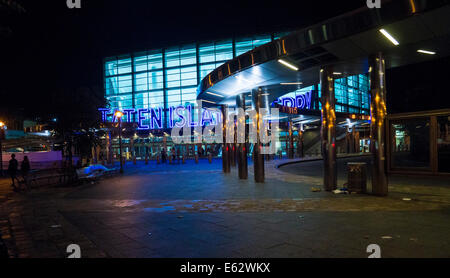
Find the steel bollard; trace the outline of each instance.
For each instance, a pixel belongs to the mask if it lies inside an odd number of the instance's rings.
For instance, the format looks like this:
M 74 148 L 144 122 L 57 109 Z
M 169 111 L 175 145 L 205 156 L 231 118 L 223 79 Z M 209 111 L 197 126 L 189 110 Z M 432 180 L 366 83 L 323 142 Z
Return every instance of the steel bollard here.
M 212 155 L 213 154 L 209 153 L 208 158 L 210 165 L 212 162 Z
M 185 163 L 186 158 L 184 154 L 183 153 L 182 160 L 182 164 L 186 164 Z
M 160 157 L 158 154 L 156 157 L 157 164 L 160 164 Z
M 195 163 L 198 164 L 199 160 L 198 154 L 196 154 L 195 157 Z

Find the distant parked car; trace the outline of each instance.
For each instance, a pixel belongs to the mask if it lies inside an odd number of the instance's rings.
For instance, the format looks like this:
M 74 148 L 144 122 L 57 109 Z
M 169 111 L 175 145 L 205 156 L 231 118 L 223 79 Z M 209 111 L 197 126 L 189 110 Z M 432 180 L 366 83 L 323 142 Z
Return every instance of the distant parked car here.
M 116 168 L 111 168 L 111 169 L 99 164 L 95 164 L 87 167 L 84 167 L 80 169 L 76 170 L 78 178 L 78 179 L 83 180 L 94 180 L 104 176 L 107 176 L 118 173 L 118 169 Z

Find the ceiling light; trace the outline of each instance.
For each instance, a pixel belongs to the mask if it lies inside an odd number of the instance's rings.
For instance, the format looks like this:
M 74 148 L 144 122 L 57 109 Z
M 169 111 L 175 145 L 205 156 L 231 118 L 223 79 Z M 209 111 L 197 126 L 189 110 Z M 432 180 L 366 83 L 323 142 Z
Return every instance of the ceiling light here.
M 395 46 L 399 45 L 399 42 L 391 35 L 384 29 L 380 29 L 379 31 L 387 38 L 395 45 L 397 45 Z
M 333 72 L 334 75 L 342 75 L 342 73 L 340 72 Z
M 278 62 L 286 66 L 287 67 L 296 71 L 298 71 L 298 67 L 295 66 L 281 59 L 279 59 Z
M 210 101 L 202 99 L 201 101 L 210 103 L 215 104 L 217 103 Z
M 285 83 L 280 83 L 280 85 L 300 85 L 304 83 L 301 82 L 289 82 Z
M 224 96 L 214 93 L 210 92 L 206 92 L 206 93 L 214 96 L 222 97 Z
M 431 55 L 435 55 L 436 53 L 436 52 L 425 50 L 420 50 L 422 49 L 416 51 L 419 53 L 427 54 Z

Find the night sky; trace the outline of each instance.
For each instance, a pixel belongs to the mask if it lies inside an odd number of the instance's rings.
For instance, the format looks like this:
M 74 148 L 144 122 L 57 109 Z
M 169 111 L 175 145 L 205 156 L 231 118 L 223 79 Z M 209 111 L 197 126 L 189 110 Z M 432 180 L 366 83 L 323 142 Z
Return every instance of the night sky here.
M 309 1 L 179 1 L 123 0 L 82 0 L 82 9 L 67 9 L 66 0 L 30 1 L 15 0 L 27 10 L 20 14 L 1 11 L 0 26 L 12 30 L 9 35 L 2 34 L 0 38 L 1 80 L 0 87 L 2 98 L 1 107 L 10 107 L 31 116 L 51 109 L 48 105 L 48 98 L 56 91 L 63 89 L 76 89 L 81 87 L 102 88 L 102 59 L 108 56 L 199 41 L 210 40 L 270 32 L 291 30 L 307 26 L 365 5 L 366 0 L 326 1 L 321 0 Z M 404 77 L 406 70 L 396 69 L 388 79 L 388 87 L 395 89 L 395 96 L 390 96 L 388 104 L 392 111 L 400 111 L 403 106 L 399 91 L 408 91 L 412 94 L 417 94 L 429 88 L 438 100 L 444 97 L 443 91 L 444 85 L 434 82 L 434 76 L 443 76 L 437 68 L 448 67 L 450 61 L 446 59 L 438 63 L 416 66 L 412 72 L 418 76 L 428 73 L 424 80 L 417 78 L 414 84 L 407 85 L 403 82 L 396 82 Z M 442 105 L 441 101 L 427 103 L 410 100 L 411 110 L 417 110 Z

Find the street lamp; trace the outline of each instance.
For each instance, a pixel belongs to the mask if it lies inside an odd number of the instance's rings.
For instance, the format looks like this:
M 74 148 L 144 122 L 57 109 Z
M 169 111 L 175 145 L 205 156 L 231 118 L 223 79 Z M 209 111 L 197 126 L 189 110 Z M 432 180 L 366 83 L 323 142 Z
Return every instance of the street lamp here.
M 123 117 L 123 113 L 120 111 L 116 111 L 115 114 L 115 118 L 116 116 L 118 120 L 119 132 L 119 149 L 120 167 L 120 173 L 123 173 L 123 169 L 122 152 L 122 135 L 121 118 Z
M 4 123 L 0 121 L 0 176 L 3 176 L 3 168 L 2 151 L 2 140 L 6 139 L 5 138 L 5 133 L 4 129 L 5 125 Z

